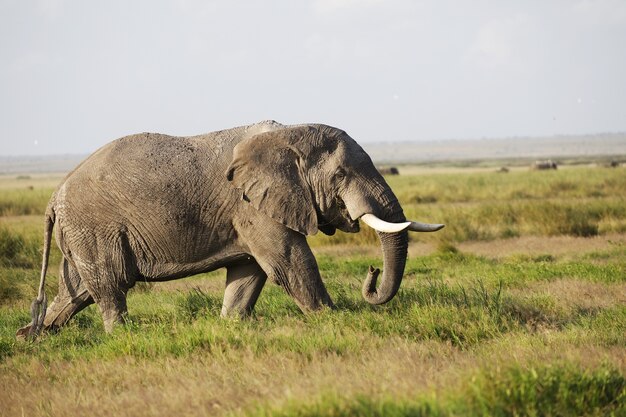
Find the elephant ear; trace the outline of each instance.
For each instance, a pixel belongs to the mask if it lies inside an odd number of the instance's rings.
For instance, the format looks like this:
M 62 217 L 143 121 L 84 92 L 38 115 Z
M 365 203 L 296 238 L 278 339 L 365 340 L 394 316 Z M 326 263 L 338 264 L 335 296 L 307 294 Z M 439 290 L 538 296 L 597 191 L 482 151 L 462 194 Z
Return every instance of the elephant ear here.
M 304 155 L 293 145 L 295 132 L 285 129 L 277 131 L 262 133 L 246 139 L 235 146 L 233 153 L 233 159 L 227 171 L 227 179 L 237 188 L 243 190 L 243 198 L 251 203 L 256 209 L 289 228 L 305 235 L 312 235 L 318 233 L 317 217 L 312 193 L 304 177 Z

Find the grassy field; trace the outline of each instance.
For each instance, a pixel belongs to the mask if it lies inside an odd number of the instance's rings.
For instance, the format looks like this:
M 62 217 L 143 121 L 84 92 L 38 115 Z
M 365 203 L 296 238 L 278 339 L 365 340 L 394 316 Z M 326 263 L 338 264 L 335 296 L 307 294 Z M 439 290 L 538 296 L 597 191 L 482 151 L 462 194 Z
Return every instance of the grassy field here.
M 219 319 L 225 275 L 222 271 L 160 284 L 139 285 L 129 294 L 130 323 L 107 335 L 96 307 L 89 307 L 57 334 L 47 334 L 35 343 L 15 342 L 15 330 L 29 322 L 28 307 L 38 284 L 44 208 L 58 177 L 0 177 L 0 416 L 72 415 L 117 416 L 147 415 L 322 416 L 509 416 L 626 415 L 626 170 L 579 166 L 546 173 L 517 169 L 502 175 L 491 169 L 401 169 L 406 175 L 387 178 L 409 217 L 430 222 L 445 222 L 448 227 L 435 234 L 413 234 L 404 281 L 398 295 L 388 305 L 372 307 L 360 298 L 360 287 L 368 265 L 382 265 L 376 234 L 365 226 L 359 235 L 314 236 L 310 239 L 325 282 L 339 309 L 304 316 L 280 287 L 268 284 L 261 295 L 254 317 L 245 321 Z M 48 297 L 54 296 L 57 276 L 55 267 L 49 270 Z M 61 259 L 55 247 L 50 258 L 53 265 Z

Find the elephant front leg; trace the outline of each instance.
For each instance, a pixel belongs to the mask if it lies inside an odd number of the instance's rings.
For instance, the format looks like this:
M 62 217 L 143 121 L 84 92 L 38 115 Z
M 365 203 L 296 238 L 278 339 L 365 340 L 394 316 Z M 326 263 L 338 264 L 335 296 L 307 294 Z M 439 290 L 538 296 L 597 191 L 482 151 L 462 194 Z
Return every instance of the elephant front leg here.
M 251 263 L 231 266 L 227 268 L 226 286 L 221 314 L 222 317 L 233 316 L 245 317 L 251 314 L 267 278 L 266 274 L 256 262 L 252 261 Z
M 273 276 L 276 280 L 294 300 L 300 309 L 305 313 L 320 310 L 325 307 L 334 308 L 334 304 L 321 278 L 316 260 L 309 247 L 303 235 L 301 241 L 290 247 L 283 253 L 276 257 L 271 256 L 268 260 L 263 260 L 267 267 L 273 271 Z M 288 263 L 283 263 L 286 258 Z
M 294 300 L 303 312 L 316 311 L 328 306 L 333 309 L 334 305 L 322 281 L 316 260 L 308 245 L 304 235 L 278 224 L 267 224 L 263 231 L 242 228 L 239 232 L 245 239 L 251 253 L 265 273 L 277 281 Z

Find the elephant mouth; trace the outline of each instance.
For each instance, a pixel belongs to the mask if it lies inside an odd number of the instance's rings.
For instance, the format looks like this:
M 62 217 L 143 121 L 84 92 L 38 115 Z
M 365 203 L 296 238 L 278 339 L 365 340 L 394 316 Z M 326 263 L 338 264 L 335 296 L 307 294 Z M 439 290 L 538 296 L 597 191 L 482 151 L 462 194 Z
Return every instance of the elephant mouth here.
M 339 214 L 337 217 L 337 228 L 345 232 L 350 233 L 356 233 L 360 231 L 360 224 L 358 219 L 353 220 L 350 216 L 349 212 L 344 202 L 340 200 L 338 205 L 339 207 Z
M 348 223 L 350 230 L 348 231 L 353 232 L 358 232 L 360 229 L 360 224 L 358 220 L 353 220 L 348 218 Z M 346 213 L 347 215 L 347 210 Z
M 330 236 L 334 235 L 337 229 L 349 233 L 356 233 L 360 231 L 360 225 L 358 220 L 354 221 L 350 219 L 340 218 L 341 221 L 337 222 L 326 222 L 318 224 L 318 229 L 325 234 Z
M 326 235 L 331 236 L 335 234 L 336 230 L 337 229 L 333 226 L 329 224 L 318 224 L 318 229 L 324 233 Z
M 337 228 L 338 230 L 349 233 L 356 233 L 360 231 L 360 225 L 359 220 L 352 220 L 345 205 L 341 201 L 338 205 L 339 210 L 336 211 L 333 215 L 328 218 L 320 212 L 318 210 L 318 229 L 327 235 L 334 235 Z

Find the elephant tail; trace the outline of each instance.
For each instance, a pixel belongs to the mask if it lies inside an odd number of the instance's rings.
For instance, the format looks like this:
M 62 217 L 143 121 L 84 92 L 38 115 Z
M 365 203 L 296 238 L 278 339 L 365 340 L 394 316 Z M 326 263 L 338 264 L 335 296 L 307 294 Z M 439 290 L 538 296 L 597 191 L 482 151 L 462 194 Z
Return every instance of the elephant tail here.
M 52 233 L 55 221 L 55 213 L 52 200 L 47 208 L 45 216 L 44 238 L 43 255 L 40 281 L 37 298 L 31 303 L 31 325 L 27 336 L 32 340 L 36 339 L 43 327 L 43 323 L 45 318 L 47 306 L 47 299 L 45 291 L 45 281 L 48 265 Z

